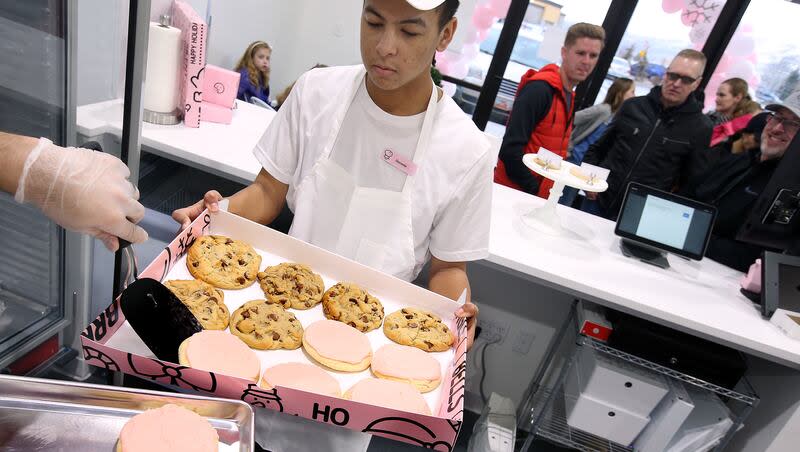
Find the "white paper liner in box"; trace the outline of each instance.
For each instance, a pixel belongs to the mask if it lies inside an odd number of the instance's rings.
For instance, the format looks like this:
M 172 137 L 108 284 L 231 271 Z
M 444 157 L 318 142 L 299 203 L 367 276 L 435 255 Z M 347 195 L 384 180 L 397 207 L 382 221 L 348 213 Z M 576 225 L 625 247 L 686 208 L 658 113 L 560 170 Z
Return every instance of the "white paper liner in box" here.
M 440 316 L 457 336 L 456 344 L 447 352 L 433 353 L 442 366 L 442 382 L 437 389 L 424 395 L 433 415 L 427 416 L 281 387 L 269 391 L 245 380 L 159 361 L 153 356 L 124 319 L 117 299 L 82 333 L 84 355 L 90 364 L 185 388 L 226 398 L 242 399 L 254 406 L 267 408 L 439 450 L 452 450 L 462 420 L 466 365 L 466 322 L 453 316 L 463 299 L 457 302 L 226 212 L 211 214 L 204 212 L 163 251 L 140 275 L 162 281 L 173 279 L 193 279 L 185 265 L 185 253 L 199 235 L 220 234 L 250 243 L 262 257 L 260 269 L 283 262 L 300 262 L 308 265 L 324 279 L 326 289 L 339 281 L 354 281 L 382 301 L 386 315 L 407 306 L 421 307 Z M 255 351 L 261 360 L 262 369 L 283 362 L 311 362 L 301 348 L 296 350 Z M 244 290 L 225 290 L 225 303 L 232 312 L 246 301 L 265 298 L 256 282 Z M 369 369 L 355 374 L 327 370 L 339 381 L 344 392 L 357 381 L 371 376 Z M 309 310 L 291 310 L 304 326 L 325 318 L 319 305 Z M 373 350 L 390 341 L 379 328 L 368 333 Z

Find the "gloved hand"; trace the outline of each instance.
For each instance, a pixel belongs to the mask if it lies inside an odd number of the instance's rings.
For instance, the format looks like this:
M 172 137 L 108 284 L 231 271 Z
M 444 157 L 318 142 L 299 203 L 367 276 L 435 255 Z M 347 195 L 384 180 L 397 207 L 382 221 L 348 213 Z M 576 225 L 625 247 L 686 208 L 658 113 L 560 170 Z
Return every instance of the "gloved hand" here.
M 100 239 L 109 250 L 116 251 L 119 246 L 118 237 L 133 243 L 140 243 L 148 238 L 147 231 L 136 225 L 144 216 L 144 207 L 138 202 L 139 192 L 128 179 L 130 171 L 118 158 L 102 153 L 80 148 L 64 148 L 55 145 L 49 140 L 42 138 L 26 159 L 15 196 L 16 201 L 34 204 L 48 217 L 66 229 L 89 234 Z

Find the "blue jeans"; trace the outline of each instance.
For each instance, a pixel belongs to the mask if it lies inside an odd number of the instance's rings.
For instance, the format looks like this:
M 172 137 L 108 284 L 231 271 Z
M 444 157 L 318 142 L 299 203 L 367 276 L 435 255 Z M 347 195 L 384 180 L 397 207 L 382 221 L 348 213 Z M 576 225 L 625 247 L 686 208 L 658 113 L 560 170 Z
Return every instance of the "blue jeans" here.
M 578 193 L 578 189 L 571 187 L 564 187 L 562 196 L 559 200 L 560 205 L 561 204 L 572 208 Z
M 593 201 L 588 199 L 589 198 L 584 198 L 581 203 L 580 210 L 597 216 L 606 217 L 604 209 L 600 205 L 597 201 Z

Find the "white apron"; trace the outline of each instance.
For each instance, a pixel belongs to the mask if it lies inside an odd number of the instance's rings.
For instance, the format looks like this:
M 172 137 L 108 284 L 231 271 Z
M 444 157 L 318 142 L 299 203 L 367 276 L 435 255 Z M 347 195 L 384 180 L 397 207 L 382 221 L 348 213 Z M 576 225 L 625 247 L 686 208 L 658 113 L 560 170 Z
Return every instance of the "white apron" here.
M 336 146 L 341 124 L 353 102 L 360 85 L 364 83 L 365 74 L 364 70 L 356 79 L 347 98 L 347 102 L 338 111 L 328 140 L 312 170 L 298 185 L 295 199 L 295 219 L 288 234 L 409 282 L 416 276 L 415 271 L 416 264 L 412 224 L 411 195 L 415 178 L 407 175 L 401 192 L 358 186 L 352 175 L 330 158 Z M 424 118 L 413 161 L 419 167 L 427 152 L 437 108 L 437 92 L 434 84 Z M 374 149 L 374 153 L 377 157 L 384 149 Z
M 337 112 L 328 142 L 309 175 L 298 184 L 295 201 L 295 218 L 289 233 L 293 236 L 408 281 L 414 278 L 415 260 L 410 196 L 415 177 L 407 176 L 401 192 L 357 186 L 352 176 L 330 158 L 346 113 L 352 104 L 360 84 L 364 82 L 365 71 L 356 78 L 347 102 Z M 263 447 L 278 452 L 287 452 L 313 450 L 331 450 L 366 451 L 372 435 L 301 419 L 257 408 L 255 418 L 257 442 Z M 434 85 L 427 108 L 413 161 L 419 167 L 427 150 L 437 106 L 438 94 Z M 296 221 L 304 216 L 312 221 Z M 376 154 L 383 151 L 375 149 Z

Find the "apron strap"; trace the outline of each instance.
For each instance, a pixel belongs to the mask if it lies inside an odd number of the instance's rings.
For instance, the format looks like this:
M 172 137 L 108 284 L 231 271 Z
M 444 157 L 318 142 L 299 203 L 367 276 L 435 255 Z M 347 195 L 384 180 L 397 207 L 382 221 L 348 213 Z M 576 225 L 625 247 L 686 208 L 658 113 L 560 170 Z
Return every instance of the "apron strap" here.
M 435 83 L 432 83 L 432 92 L 426 110 L 416 149 L 414 154 L 413 161 L 418 167 L 423 160 L 429 147 L 433 126 L 437 112 L 438 102 L 438 91 Z M 404 184 L 402 192 L 405 195 L 409 194 L 414 184 L 415 177 L 407 175 Z

